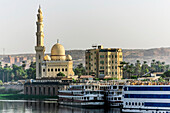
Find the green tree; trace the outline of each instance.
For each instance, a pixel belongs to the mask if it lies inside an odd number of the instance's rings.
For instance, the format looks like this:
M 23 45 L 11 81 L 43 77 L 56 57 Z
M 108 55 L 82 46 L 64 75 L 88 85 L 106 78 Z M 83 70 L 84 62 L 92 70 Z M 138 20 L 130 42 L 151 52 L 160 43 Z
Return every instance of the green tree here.
M 61 72 L 60 72 L 56 75 L 59 76 L 65 76 L 65 74 Z
M 85 75 L 85 68 L 84 68 L 82 63 L 81 63 L 78 65 L 77 66 L 74 70 L 75 75 L 80 75 L 78 76 L 82 75 Z

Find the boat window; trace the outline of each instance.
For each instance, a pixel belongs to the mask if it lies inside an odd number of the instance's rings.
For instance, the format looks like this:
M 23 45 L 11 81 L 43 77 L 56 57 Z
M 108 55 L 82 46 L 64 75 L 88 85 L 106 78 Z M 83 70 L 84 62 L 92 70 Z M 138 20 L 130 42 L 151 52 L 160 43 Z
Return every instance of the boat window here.
M 137 106 L 137 102 L 135 102 L 136 107 Z
M 128 105 L 127 101 L 126 104 L 127 105 Z
M 131 102 L 129 102 L 129 105 L 131 105 Z
M 134 105 L 134 102 L 132 102 L 132 105 Z
M 140 107 L 140 102 L 139 105 Z
M 113 89 L 117 89 L 117 86 L 113 86 Z

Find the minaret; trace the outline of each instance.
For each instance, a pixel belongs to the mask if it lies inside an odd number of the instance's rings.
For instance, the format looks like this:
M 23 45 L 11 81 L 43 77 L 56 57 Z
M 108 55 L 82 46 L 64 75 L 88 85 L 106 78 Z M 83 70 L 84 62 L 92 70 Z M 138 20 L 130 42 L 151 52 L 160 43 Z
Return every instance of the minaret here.
M 44 44 L 44 40 L 43 25 L 44 27 L 43 23 L 43 19 L 41 7 L 39 6 L 37 17 L 37 23 L 36 21 L 37 29 L 36 35 L 37 39 L 37 43 L 35 47 L 36 55 L 36 79 L 40 79 L 42 76 L 42 68 L 41 68 L 44 56 L 45 49 Z

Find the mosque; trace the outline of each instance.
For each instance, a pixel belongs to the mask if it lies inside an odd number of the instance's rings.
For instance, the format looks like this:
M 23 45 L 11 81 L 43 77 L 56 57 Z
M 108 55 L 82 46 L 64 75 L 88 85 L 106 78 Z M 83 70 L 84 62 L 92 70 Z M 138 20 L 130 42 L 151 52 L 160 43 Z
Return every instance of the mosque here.
M 69 55 L 65 55 L 65 50 L 63 46 L 59 42 L 59 40 L 57 40 L 57 43 L 53 45 L 53 47 L 51 49 L 51 56 L 47 55 L 45 56 L 44 36 L 43 29 L 43 17 L 41 7 L 39 7 L 37 17 L 37 23 L 36 21 L 37 29 L 36 35 L 37 39 L 37 43 L 35 47 L 36 55 L 36 79 L 42 79 L 44 78 L 48 79 L 61 77 L 61 76 L 65 75 L 65 77 L 70 78 L 74 75 L 73 68 L 73 64 L 72 57 Z M 63 74 L 61 74 L 62 72 Z

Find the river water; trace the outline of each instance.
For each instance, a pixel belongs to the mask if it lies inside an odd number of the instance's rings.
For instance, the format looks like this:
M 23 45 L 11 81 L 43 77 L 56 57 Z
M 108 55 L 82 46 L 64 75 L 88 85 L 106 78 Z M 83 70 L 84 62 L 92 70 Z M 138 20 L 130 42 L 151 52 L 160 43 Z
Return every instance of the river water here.
M 74 107 L 62 106 L 58 106 L 58 104 L 56 103 L 45 101 L 33 101 L 11 100 L 0 100 L 0 113 L 120 113 L 120 109 L 116 108 L 102 109 L 104 108 L 90 109 L 80 108 Z

